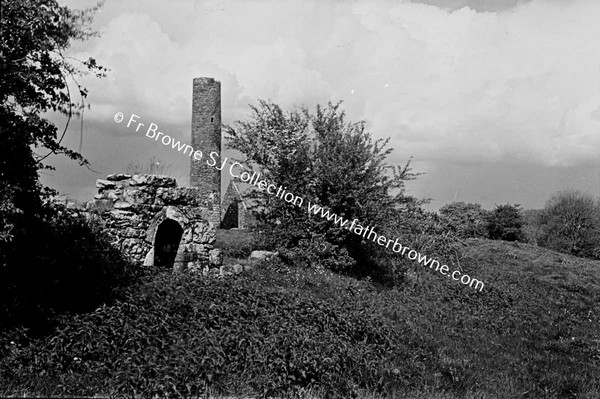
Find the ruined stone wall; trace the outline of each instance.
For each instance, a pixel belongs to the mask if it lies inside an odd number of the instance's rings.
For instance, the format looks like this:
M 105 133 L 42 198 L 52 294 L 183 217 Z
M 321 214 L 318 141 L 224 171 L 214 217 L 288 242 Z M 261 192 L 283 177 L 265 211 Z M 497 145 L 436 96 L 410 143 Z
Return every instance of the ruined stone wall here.
M 115 246 L 137 264 L 153 265 L 155 260 L 155 240 L 163 222 L 167 220 L 176 222 L 180 227 L 182 232 L 173 266 L 174 270 L 195 269 L 204 269 L 210 266 L 218 266 L 221 262 L 219 251 L 214 249 L 216 227 L 210 220 L 212 213 L 212 200 L 204 196 L 199 188 L 195 187 L 178 188 L 174 178 L 165 176 L 145 175 L 111 174 L 105 179 L 97 179 L 98 194 L 87 205 L 87 210 L 100 215 L 105 230 Z

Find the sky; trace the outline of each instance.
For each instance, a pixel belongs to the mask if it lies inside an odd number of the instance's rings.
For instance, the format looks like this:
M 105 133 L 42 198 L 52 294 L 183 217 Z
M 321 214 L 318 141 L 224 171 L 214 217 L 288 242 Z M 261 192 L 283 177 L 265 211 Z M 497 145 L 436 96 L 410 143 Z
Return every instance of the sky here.
M 156 123 L 161 131 L 183 141 L 190 142 L 192 82 L 195 77 L 213 77 L 222 83 L 222 123 L 229 124 L 249 117 L 249 105 L 267 98 L 287 109 L 341 101 L 349 121 L 364 121 L 374 138 L 390 138 L 390 164 L 403 164 L 412 157 L 412 171 L 425 173 L 407 184 L 408 194 L 433 200 L 426 206 L 433 210 L 453 201 L 475 202 L 490 210 L 497 204 L 520 204 L 525 208 L 541 208 L 554 192 L 574 188 L 600 197 L 600 0 L 461 0 L 379 1 L 253 0 L 171 0 L 106 0 L 92 25 L 101 36 L 71 45 L 70 56 L 83 60 L 91 56 L 110 70 L 106 78 L 82 77 L 78 81 L 88 88 L 90 109 L 84 113 L 82 153 L 90 162 L 90 170 L 58 156 L 49 158 L 57 170 L 45 172 L 41 180 L 72 199 L 90 200 L 96 192 L 95 180 L 124 170 L 130 162 L 144 162 L 154 156 L 169 166 L 168 173 L 178 178 L 179 185 L 187 185 L 189 158 L 113 121 L 116 112 L 139 115 L 141 120 Z M 76 150 L 80 147 L 80 119 L 73 120 L 63 143 Z M 74 8 L 90 7 L 95 1 L 73 0 L 60 2 Z M 62 130 L 66 118 L 51 116 Z

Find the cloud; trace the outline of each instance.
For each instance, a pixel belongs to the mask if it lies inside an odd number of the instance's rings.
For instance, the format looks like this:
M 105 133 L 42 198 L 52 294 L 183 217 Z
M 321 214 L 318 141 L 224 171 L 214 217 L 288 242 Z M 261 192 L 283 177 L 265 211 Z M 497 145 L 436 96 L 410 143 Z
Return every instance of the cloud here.
M 498 163 L 570 166 L 600 160 L 600 53 L 598 49 L 600 3 L 593 1 L 552 2 L 538 0 L 520 4 L 502 12 L 479 12 L 467 7 L 452 11 L 421 3 L 383 1 L 327 2 L 307 1 L 199 2 L 182 0 L 167 9 L 156 0 L 144 3 L 144 9 L 108 3 L 104 11 L 103 36 L 78 56 L 93 55 L 102 64 L 112 69 L 109 78 L 101 81 L 86 80 L 93 109 L 86 117 L 110 124 L 115 111 L 136 112 L 159 124 L 163 122 L 181 127 L 182 137 L 189 133 L 192 78 L 211 75 L 222 81 L 224 121 L 228 122 L 245 117 L 248 103 L 258 98 L 270 98 L 283 106 L 306 105 L 342 100 L 351 120 L 367 120 L 369 129 L 380 137 L 391 136 L 398 162 L 410 155 L 427 162 L 466 164 Z

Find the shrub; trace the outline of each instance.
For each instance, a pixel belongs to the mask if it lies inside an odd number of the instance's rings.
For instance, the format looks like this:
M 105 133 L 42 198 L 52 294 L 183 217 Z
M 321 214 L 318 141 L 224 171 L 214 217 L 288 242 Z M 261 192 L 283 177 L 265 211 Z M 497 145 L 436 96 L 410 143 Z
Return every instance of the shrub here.
M 301 240 L 298 246 L 291 248 L 280 248 L 279 251 L 283 258 L 292 264 L 328 269 L 335 272 L 342 273 L 348 273 L 354 269 L 356 262 L 349 254 L 346 248 L 332 244 L 322 239 L 318 240 Z
M 64 55 L 74 40 L 86 40 L 96 34 L 90 29 L 94 14 L 101 6 L 85 10 L 73 10 L 54 0 L 29 0 L 7 1 L 1 0 L 2 13 L 0 31 L 13 33 L 1 36 L 0 51 L 2 55 L 2 72 L 0 76 L 0 120 L 2 143 L 0 150 L 0 266 L 4 267 L 10 256 L 11 245 L 3 245 L 33 225 L 32 220 L 42 215 L 42 201 L 53 191 L 43 187 L 39 179 L 39 170 L 54 169 L 43 161 L 51 154 L 63 154 L 82 165 L 89 164 L 80 154 L 64 146 L 58 127 L 46 118 L 51 111 L 61 113 L 67 117 L 67 125 L 71 118 L 84 108 L 87 89 L 76 82 L 76 77 L 92 72 L 98 77 L 103 76 L 106 69 L 97 64 L 94 59 L 80 60 Z M 81 103 L 75 101 L 76 97 L 81 99 Z
M 521 240 L 523 236 L 522 233 L 522 223 L 520 205 L 516 204 L 517 205 L 504 204 L 506 205 L 496 205 L 496 208 L 487 216 L 487 225 L 488 235 L 490 239 L 498 240 L 513 241 Z
M 543 227 L 541 222 L 543 215 L 543 210 L 537 209 L 529 209 L 522 212 L 523 225 L 522 228 L 523 236 L 523 240 L 528 243 L 534 245 L 540 245 L 540 241 L 543 236 Z
M 113 298 L 121 288 L 133 280 L 138 273 L 107 240 L 102 234 L 100 228 L 95 222 L 73 214 L 63 206 L 49 204 L 45 216 L 31 221 L 28 229 L 17 233 L 11 243 L 13 248 L 6 265 L 0 271 L 0 324 L 6 327 L 21 324 L 43 333 L 53 322 L 56 313 L 88 311 Z
M 542 231 L 540 239 L 540 245 L 578 256 L 595 258 L 600 259 L 600 200 L 595 201 L 591 195 L 576 191 L 570 190 L 556 193 L 548 200 L 540 217 L 540 223 Z
M 245 155 L 244 166 L 251 174 L 253 169 L 260 171 L 262 178 L 303 199 L 302 206 L 296 206 L 281 199 L 275 195 L 256 189 L 248 193 L 266 244 L 293 249 L 302 241 L 320 237 L 334 248 L 345 248 L 348 254 L 354 257 L 361 247 L 361 238 L 337 224 L 330 218 L 322 217 L 323 211 L 311 215 L 307 210 L 308 202 L 315 204 L 350 221 L 356 218 L 365 226 L 378 226 L 390 219 L 395 207 L 412 199 L 405 194 L 404 183 L 418 175 L 410 172 L 409 162 L 403 167 L 387 164 L 387 157 L 391 151 L 387 146 L 389 140 L 373 139 L 370 133 L 366 131 L 364 122 L 348 123 L 339 103 L 316 107 L 314 114 L 306 109 L 284 112 L 278 105 L 260 100 L 258 107 L 251 106 L 252 112 L 249 121 L 239 121 L 232 127 L 227 127 L 229 148 L 235 149 Z M 338 268 L 342 266 L 339 262 L 323 259 L 322 263 Z M 342 259 L 346 256 L 343 251 L 338 254 Z
M 0 185 L 0 253 L 4 254 L 5 252 L 1 246 L 6 245 L 12 240 L 14 230 L 18 216 L 22 212 L 14 205 L 12 195 L 15 189 L 7 185 Z M 0 266 L 4 263 L 0 257 Z
M 487 229 L 486 220 L 487 212 L 481 208 L 481 204 L 460 202 L 454 202 L 441 207 L 439 212 L 443 221 L 447 224 L 448 228 L 458 236 L 466 238 L 471 237 L 487 237 Z
M 434 257 L 451 265 L 460 259 L 465 245 L 454 231 L 450 230 L 445 222 L 437 213 L 428 211 L 415 204 L 396 211 L 396 216 L 390 220 L 382 227 L 382 231 L 386 237 L 397 239 L 404 246 L 408 246 L 430 257 Z M 370 252 L 366 261 L 360 264 L 371 269 L 367 274 L 375 274 L 380 281 L 385 281 L 392 286 L 403 282 L 405 273 L 417 264 L 403 256 L 392 251 L 392 249 L 373 244 L 369 246 Z

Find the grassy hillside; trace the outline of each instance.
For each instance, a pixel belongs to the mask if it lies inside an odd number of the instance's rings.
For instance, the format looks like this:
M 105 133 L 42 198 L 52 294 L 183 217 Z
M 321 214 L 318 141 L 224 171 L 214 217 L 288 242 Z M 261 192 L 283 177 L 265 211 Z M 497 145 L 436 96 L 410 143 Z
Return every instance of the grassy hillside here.
M 277 262 L 265 263 L 246 273 L 222 279 L 164 273 L 152 274 L 130 290 L 125 300 L 90 313 L 66 319 L 53 335 L 27 344 L 6 336 L 0 347 L 4 356 L 0 362 L 0 395 L 107 395 L 111 394 L 180 396 L 210 394 L 217 395 L 280 396 L 296 394 L 302 397 L 488 398 L 600 398 L 600 263 L 526 245 L 484 240 L 472 240 L 461 266 L 465 273 L 485 281 L 483 293 L 459 284 L 428 269 L 416 269 L 418 280 L 397 290 L 381 290 L 370 283 L 315 270 L 289 268 Z

